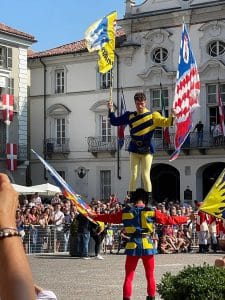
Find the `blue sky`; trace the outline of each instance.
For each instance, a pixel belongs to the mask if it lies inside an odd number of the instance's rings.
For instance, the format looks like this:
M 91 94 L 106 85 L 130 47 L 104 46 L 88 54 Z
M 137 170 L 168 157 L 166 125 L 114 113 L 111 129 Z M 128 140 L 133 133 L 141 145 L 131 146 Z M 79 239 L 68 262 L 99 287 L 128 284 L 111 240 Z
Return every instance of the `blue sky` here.
M 0 22 L 13 28 L 25 32 L 34 36 L 38 42 L 32 45 L 32 49 L 36 51 L 41 51 L 53 48 L 65 44 L 83 39 L 85 30 L 94 22 L 111 12 L 116 10 L 118 14 L 118 18 L 123 18 L 125 11 L 125 0 L 76 0 L 12 0 L 10 1 L 1 1 L 1 13 Z M 139 0 L 136 4 L 143 2 Z

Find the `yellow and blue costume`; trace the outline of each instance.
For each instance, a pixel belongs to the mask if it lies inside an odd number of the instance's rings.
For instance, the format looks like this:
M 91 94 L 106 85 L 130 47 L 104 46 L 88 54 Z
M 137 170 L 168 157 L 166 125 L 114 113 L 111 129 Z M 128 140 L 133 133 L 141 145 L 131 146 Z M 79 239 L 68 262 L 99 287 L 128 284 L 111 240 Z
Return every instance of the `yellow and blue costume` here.
M 129 191 L 133 193 L 136 189 L 139 172 L 140 163 L 141 165 L 141 175 L 143 180 L 145 191 L 150 193 L 152 189 L 150 177 L 150 172 L 153 156 L 152 156 L 155 151 L 152 139 L 154 132 L 157 127 L 167 127 L 173 125 L 173 116 L 167 118 L 163 117 L 159 112 L 151 112 L 145 108 L 141 114 L 136 111 L 132 112 L 127 111 L 122 116 L 116 117 L 114 112 L 109 112 L 110 123 L 114 126 L 129 125 L 130 129 L 130 133 L 131 139 L 128 149 L 130 153 L 130 164 L 131 176 L 129 186 Z
M 152 235 L 154 230 L 155 215 L 155 211 L 149 208 L 145 207 L 145 208 L 137 206 L 129 207 L 124 208 L 122 215 L 122 220 L 126 234 L 131 237 L 126 244 L 125 252 L 127 255 L 138 256 L 153 255 L 157 253 L 157 249 L 154 248 L 154 243 L 152 239 Z

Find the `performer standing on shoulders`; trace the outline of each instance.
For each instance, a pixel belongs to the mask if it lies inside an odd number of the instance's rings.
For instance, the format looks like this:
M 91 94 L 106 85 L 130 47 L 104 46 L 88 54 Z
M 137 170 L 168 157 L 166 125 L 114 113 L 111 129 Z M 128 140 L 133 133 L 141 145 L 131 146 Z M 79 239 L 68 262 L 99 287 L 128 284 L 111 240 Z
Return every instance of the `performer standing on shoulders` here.
M 141 188 L 136 190 L 133 196 L 134 205 L 126 206 L 123 210 L 113 214 L 101 214 L 92 216 L 94 219 L 99 221 L 117 224 L 123 223 L 125 232 L 129 239 L 126 244 L 125 251 L 126 256 L 125 269 L 125 278 L 123 286 L 123 300 L 130 300 L 132 295 L 132 284 L 139 258 L 140 260 L 141 258 L 145 269 L 147 284 L 147 296 L 146 300 L 155 300 L 156 287 L 154 271 L 154 256 L 157 252 L 157 250 L 154 246 L 153 236 L 155 223 L 167 225 L 170 225 L 187 223 L 188 218 L 184 216 L 169 216 L 158 210 L 153 210 L 152 208 L 146 207 L 144 203 L 146 195 L 144 189 Z
M 145 93 L 139 92 L 134 95 L 134 99 L 136 107 L 136 111 L 133 112 L 127 111 L 122 115 L 116 118 L 113 108 L 113 102 L 109 100 L 108 104 L 110 123 L 114 126 L 129 125 L 130 129 L 131 141 L 129 145 L 128 151 L 130 152 L 130 168 L 131 176 L 129 185 L 129 189 L 130 197 L 132 198 L 136 189 L 138 176 L 139 172 L 139 165 L 141 165 L 141 175 L 144 183 L 144 187 L 146 194 L 146 201 L 150 206 L 152 202 L 152 187 L 150 177 L 150 173 L 152 162 L 153 157 L 154 149 L 153 145 L 151 141 L 156 127 L 168 127 L 173 125 L 173 119 L 174 111 L 172 111 L 172 115 L 168 118 L 163 117 L 159 112 L 150 112 L 146 107 L 146 102 L 147 104 Z

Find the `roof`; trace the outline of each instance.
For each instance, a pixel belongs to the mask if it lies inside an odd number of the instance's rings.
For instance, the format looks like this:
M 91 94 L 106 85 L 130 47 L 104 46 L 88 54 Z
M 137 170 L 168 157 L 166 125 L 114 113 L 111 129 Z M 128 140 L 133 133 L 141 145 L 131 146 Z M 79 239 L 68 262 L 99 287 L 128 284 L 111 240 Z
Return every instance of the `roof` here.
M 40 52 L 28 51 L 28 58 L 32 59 L 33 58 L 47 57 L 52 56 L 63 55 L 73 53 L 86 52 L 88 51 L 86 45 L 84 38 L 83 40 L 77 41 L 67 44 L 54 48 Z M 126 37 L 125 33 L 123 29 L 119 29 L 116 33 L 116 46 L 120 45 L 126 38 Z
M 0 23 L 0 33 L 5 33 L 10 35 L 15 36 L 28 40 L 33 41 L 31 42 L 36 42 L 35 38 L 34 36 L 24 32 L 17 30 L 2 23 Z

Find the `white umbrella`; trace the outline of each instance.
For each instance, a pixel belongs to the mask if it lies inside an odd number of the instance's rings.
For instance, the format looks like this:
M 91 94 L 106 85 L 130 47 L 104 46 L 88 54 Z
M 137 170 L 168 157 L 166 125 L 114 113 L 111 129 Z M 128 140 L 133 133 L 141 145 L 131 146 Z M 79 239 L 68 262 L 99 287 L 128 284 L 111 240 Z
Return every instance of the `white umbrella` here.
M 46 183 L 44 184 L 32 186 L 32 190 L 35 192 L 37 192 L 41 195 L 46 195 L 51 196 L 56 194 L 57 193 L 61 193 L 61 191 L 59 187 L 51 184 L 50 183 Z
M 16 191 L 20 194 L 24 194 L 25 195 L 34 193 L 34 190 L 33 192 L 32 187 L 25 186 L 16 184 L 12 184 L 12 185 Z

